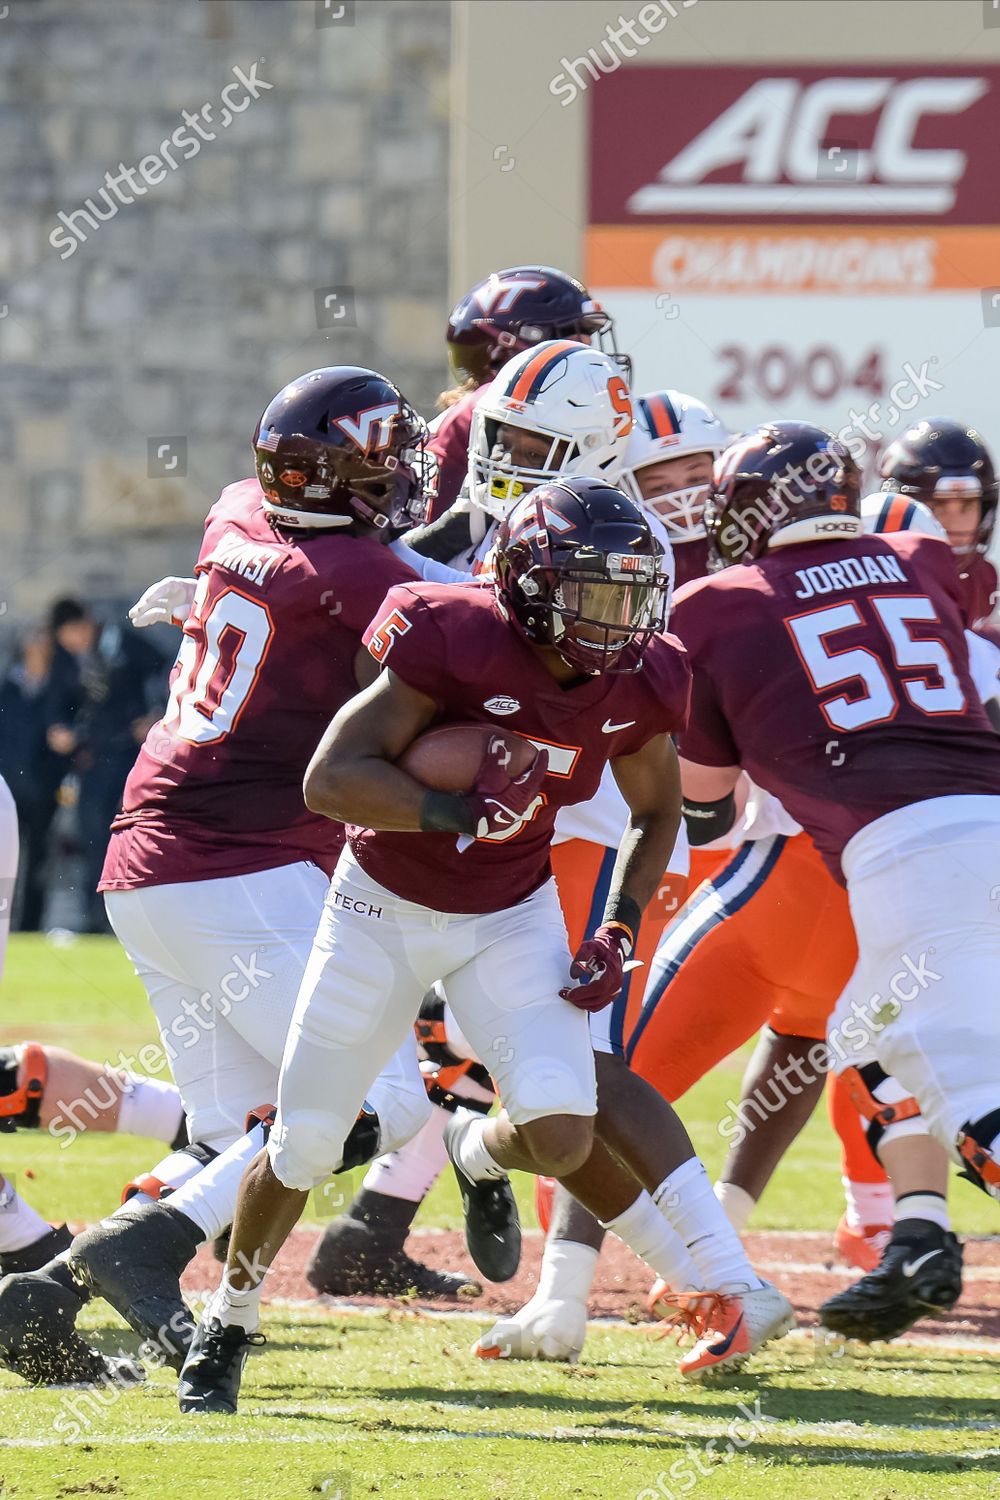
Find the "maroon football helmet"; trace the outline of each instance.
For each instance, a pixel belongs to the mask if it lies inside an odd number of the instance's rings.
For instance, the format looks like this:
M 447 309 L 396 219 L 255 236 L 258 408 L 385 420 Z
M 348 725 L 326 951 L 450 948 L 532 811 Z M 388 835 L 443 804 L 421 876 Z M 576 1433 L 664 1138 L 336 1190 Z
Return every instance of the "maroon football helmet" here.
M 395 529 L 423 518 L 426 486 L 432 479 L 434 464 L 424 450 L 427 426 L 391 381 L 369 369 L 341 366 L 310 371 L 284 387 L 268 405 L 253 436 L 257 473 L 264 495 L 264 506 L 273 527 L 326 529 L 360 523 L 378 530 Z
M 709 539 L 709 567 L 716 568 L 760 557 L 771 546 L 821 539 L 861 536 L 864 528 L 860 515 L 861 472 L 847 449 L 832 433 L 808 423 L 790 420 L 767 423 L 738 437 L 719 455 L 703 517 Z
M 586 674 L 638 670 L 644 649 L 653 635 L 664 629 L 669 610 L 673 573 L 671 553 L 658 542 L 641 510 L 624 492 L 604 481 L 587 477 L 574 477 L 542 484 L 519 501 L 501 524 L 495 551 L 495 588 L 500 607 L 515 629 L 530 643 L 554 648 L 565 661 Z
M 934 510 L 937 502 L 948 499 L 973 497 L 981 500 L 980 520 L 971 551 L 986 552 L 991 540 L 997 513 L 998 487 L 992 458 L 980 434 L 973 428 L 953 419 L 932 417 L 917 421 L 885 450 L 879 466 L 883 491 L 894 491 L 919 500 Z
M 450 315 L 447 332 L 449 360 L 456 383 L 472 380 L 478 387 L 486 382 L 514 355 L 535 344 L 552 339 L 575 339 L 593 343 L 612 356 L 630 380 L 631 362 L 616 350 L 613 321 L 578 280 L 559 270 L 543 266 L 520 266 L 497 271 L 473 287 L 457 304 Z

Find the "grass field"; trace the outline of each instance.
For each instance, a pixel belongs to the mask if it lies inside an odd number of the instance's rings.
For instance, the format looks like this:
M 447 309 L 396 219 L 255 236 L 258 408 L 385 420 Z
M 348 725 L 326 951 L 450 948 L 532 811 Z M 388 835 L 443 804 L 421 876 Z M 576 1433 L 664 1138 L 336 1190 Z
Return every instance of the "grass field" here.
M 644 1329 L 597 1327 L 588 1338 L 585 1364 L 574 1368 L 476 1362 L 467 1356 L 478 1320 L 434 1317 L 403 1309 L 345 1314 L 316 1305 L 267 1309 L 268 1346 L 246 1371 L 246 1401 L 237 1419 L 183 1420 L 176 1411 L 173 1374 L 155 1371 L 146 1386 L 111 1400 L 108 1393 L 33 1391 L 0 1373 L 0 1497 L 39 1500 L 75 1495 L 282 1500 L 324 1493 L 345 1500 L 400 1494 L 420 1500 L 527 1500 L 548 1496 L 627 1500 L 695 1493 L 706 1500 L 856 1500 L 932 1500 L 936 1497 L 1000 1496 L 1000 1365 L 991 1347 L 959 1352 L 944 1344 L 818 1354 L 808 1337 L 790 1339 L 753 1361 L 752 1372 L 719 1390 L 689 1389 L 678 1380 L 672 1347 Z M 31 1036 L 112 1060 L 137 1051 L 153 1034 L 141 990 L 113 942 L 86 938 L 65 949 L 23 937 L 12 942 L 4 984 L 0 1043 Z M 52 1217 L 93 1220 L 115 1202 L 123 1180 L 155 1160 L 156 1146 L 126 1138 L 84 1139 L 65 1151 L 53 1140 L 22 1134 L 0 1137 L 0 1164 L 42 1213 Z M 816 1117 L 788 1158 L 754 1222 L 760 1228 L 831 1229 L 841 1211 L 835 1149 L 825 1118 Z M 681 1110 L 710 1169 L 720 1164 L 725 1146 L 715 1124 L 740 1083 L 738 1058 L 690 1093 Z M 987 1200 L 959 1184 L 953 1206 L 960 1229 L 982 1233 L 998 1228 Z M 423 1224 L 453 1227 L 460 1221 L 456 1195 L 444 1179 L 420 1211 Z M 135 1344 L 114 1315 L 100 1304 L 85 1315 L 96 1342 L 109 1349 Z M 522 1191 L 523 1219 L 533 1223 L 529 1195 Z

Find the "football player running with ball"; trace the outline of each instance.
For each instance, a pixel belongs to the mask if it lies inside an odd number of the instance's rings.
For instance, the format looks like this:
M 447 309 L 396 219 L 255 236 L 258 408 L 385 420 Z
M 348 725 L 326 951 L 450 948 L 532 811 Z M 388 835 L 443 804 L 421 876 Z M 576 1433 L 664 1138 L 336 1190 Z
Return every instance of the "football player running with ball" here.
M 496 1119 L 456 1116 L 447 1139 L 463 1191 L 470 1248 L 487 1274 L 505 1275 L 518 1238 L 507 1173 L 514 1168 L 571 1179 L 591 1156 L 597 1107 L 595 1066 L 586 1013 L 607 1003 L 619 989 L 638 920 L 665 867 L 679 824 L 680 799 L 671 733 L 685 721 L 689 679 L 682 649 L 663 630 L 670 600 L 665 555 L 635 503 L 604 481 L 580 478 L 541 485 L 512 509 L 497 539 L 496 582 L 394 588 L 365 638 L 385 672 L 335 717 L 306 775 L 310 807 L 352 825 L 302 985 L 282 1069 L 277 1120 L 267 1147 L 244 1176 L 223 1284 L 207 1309 L 181 1378 L 182 1411 L 233 1412 L 266 1270 L 302 1211 L 308 1191 L 335 1166 L 366 1086 L 405 1037 L 429 984 L 443 978 L 455 1016 L 478 1055 L 489 1059 L 505 1107 Z M 557 809 L 593 796 L 609 760 L 631 812 L 601 927 L 572 960 L 549 867 L 549 847 Z M 505 693 L 504 730 L 532 741 L 537 754 L 515 780 L 489 751 L 467 794 L 430 791 L 397 763 L 431 725 L 495 724 L 488 702 Z M 785 1330 L 791 1309 L 749 1271 L 736 1243 L 737 1270 L 745 1272 L 736 1328 L 752 1321 L 759 1341 Z M 677 1163 L 701 1168 L 678 1121 Z M 766 1319 L 742 1313 L 755 1296 L 768 1304 Z

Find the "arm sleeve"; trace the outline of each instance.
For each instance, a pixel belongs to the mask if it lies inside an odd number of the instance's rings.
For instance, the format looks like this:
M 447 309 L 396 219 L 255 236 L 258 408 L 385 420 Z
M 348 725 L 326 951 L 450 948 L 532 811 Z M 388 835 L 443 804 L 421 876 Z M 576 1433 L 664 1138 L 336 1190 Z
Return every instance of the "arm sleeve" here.
M 425 556 L 411 547 L 403 540 L 397 540 L 390 545 L 395 555 L 425 581 L 439 583 L 463 582 L 469 577 L 468 573 L 449 566 L 447 563 L 435 560 L 433 556 Z

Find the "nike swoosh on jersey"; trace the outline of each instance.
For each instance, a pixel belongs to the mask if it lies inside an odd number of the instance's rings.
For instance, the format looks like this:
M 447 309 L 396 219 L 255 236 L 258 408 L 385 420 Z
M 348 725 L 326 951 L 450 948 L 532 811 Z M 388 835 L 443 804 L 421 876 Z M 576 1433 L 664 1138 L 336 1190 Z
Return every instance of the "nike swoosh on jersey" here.
M 632 726 L 637 722 L 634 720 L 628 721 L 618 724 L 613 724 L 610 720 L 606 720 L 602 726 L 602 732 L 607 734 L 622 730 Z
M 922 1266 L 928 1261 L 936 1256 L 941 1254 L 942 1250 L 939 1248 L 928 1252 L 916 1260 L 906 1262 L 902 1267 L 902 1272 L 904 1276 L 912 1278 Z

